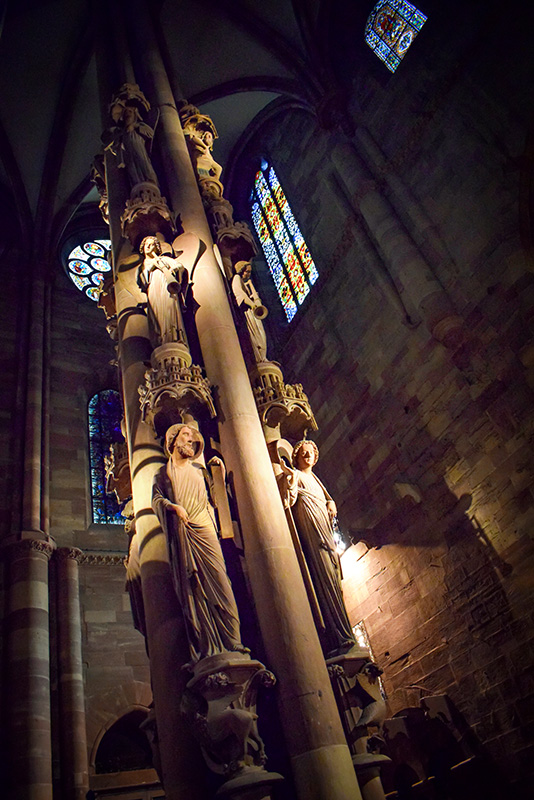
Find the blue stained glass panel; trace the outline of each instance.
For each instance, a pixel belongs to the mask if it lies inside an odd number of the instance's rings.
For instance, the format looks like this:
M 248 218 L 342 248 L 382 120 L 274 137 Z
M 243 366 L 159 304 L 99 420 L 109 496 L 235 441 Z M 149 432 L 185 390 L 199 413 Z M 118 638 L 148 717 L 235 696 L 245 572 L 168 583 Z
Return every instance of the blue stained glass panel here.
M 288 321 L 292 320 L 299 306 L 305 299 L 319 274 L 273 168 L 267 162 L 262 161 L 261 168 L 256 174 L 254 190 L 252 196 L 252 219 Z
M 69 269 L 73 272 L 79 275 L 84 275 L 91 274 L 92 270 L 90 264 L 86 263 L 79 260 L 73 260 L 69 262 Z
M 379 0 L 372 11 L 368 18 L 365 31 L 365 41 L 390 70 L 394 72 L 426 20 L 426 16 L 414 6 L 405 0 Z
M 108 261 L 102 258 L 96 258 L 91 260 L 91 265 L 97 270 L 102 272 L 106 272 L 111 270 L 111 266 Z
M 80 246 L 78 246 L 73 249 L 69 255 L 68 259 L 84 259 L 88 260 L 89 256 Z
M 110 445 L 116 442 L 122 442 L 123 438 L 120 427 L 122 412 L 119 393 L 113 390 L 103 390 L 92 397 L 88 405 L 88 422 L 92 510 L 93 522 L 108 524 L 124 524 L 124 518 L 120 512 L 119 505 L 114 494 L 106 494 L 105 458 L 109 453 Z
M 99 244 L 95 242 L 88 242 L 84 244 L 84 249 L 92 256 L 102 257 L 105 255 L 105 251 L 103 247 Z
M 83 291 L 92 301 L 98 301 L 99 293 L 94 285 L 99 287 L 104 278 L 102 273 L 111 271 L 110 257 L 111 243 L 110 239 L 95 239 L 76 246 L 71 252 L 68 258 L 68 274 L 79 289 Z M 83 282 L 78 276 L 88 276 Z
M 80 290 L 81 290 L 86 286 L 90 284 L 90 279 L 87 277 L 81 277 L 77 275 L 70 274 L 71 279 Z

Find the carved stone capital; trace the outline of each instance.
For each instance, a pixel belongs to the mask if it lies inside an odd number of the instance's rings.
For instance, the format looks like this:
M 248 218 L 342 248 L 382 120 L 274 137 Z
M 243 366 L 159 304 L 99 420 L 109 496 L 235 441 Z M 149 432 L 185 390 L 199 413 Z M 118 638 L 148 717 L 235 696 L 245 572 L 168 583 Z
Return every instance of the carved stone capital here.
M 43 540 L 32 538 L 25 538 L 13 543 L 9 547 L 10 552 L 19 556 L 21 556 L 32 552 L 43 553 L 49 560 L 56 549 L 53 543 Z
M 249 371 L 253 391 L 261 421 L 264 428 L 275 432 L 271 438 L 287 438 L 297 440 L 303 438 L 307 430 L 317 430 L 317 425 L 310 404 L 301 384 L 286 384 L 280 366 L 275 362 L 265 361 L 254 365 Z
M 60 561 L 66 561 L 71 560 L 75 561 L 79 564 L 82 563 L 83 555 L 83 551 L 78 548 L 72 547 L 64 547 L 56 549 L 54 558 Z
M 90 175 L 91 180 L 96 187 L 100 197 L 99 208 L 105 223 L 109 225 L 109 206 L 107 188 L 105 173 L 105 168 L 104 153 L 100 151 L 94 158 Z
M 218 138 L 218 133 L 214 124 L 210 116 L 201 113 L 199 109 L 190 103 L 184 102 L 179 109 L 179 115 L 184 133 L 195 132 L 195 133 L 209 131 L 212 135 L 214 139 Z

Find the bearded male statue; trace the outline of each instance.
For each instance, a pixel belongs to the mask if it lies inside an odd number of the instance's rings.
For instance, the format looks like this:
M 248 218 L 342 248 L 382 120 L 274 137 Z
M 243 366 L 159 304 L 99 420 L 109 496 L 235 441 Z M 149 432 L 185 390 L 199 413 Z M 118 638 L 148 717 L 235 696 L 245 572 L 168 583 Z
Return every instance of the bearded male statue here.
M 203 438 L 197 430 L 185 424 L 174 424 L 166 432 L 165 447 L 169 460 L 154 477 L 152 505 L 167 538 L 173 583 L 182 607 L 190 649 L 192 665 L 205 657 L 228 651 L 248 653 L 248 649 L 241 643 L 238 611 L 219 542 L 207 488 L 209 474 L 195 459 L 201 455 L 204 445 Z

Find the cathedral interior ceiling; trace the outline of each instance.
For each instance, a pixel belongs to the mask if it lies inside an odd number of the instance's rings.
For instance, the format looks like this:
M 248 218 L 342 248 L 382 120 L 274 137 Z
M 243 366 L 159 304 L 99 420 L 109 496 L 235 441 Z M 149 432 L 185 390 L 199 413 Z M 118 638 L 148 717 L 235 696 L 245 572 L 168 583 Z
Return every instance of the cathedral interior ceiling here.
M 53 218 L 66 222 L 78 202 L 96 199 L 87 179 L 93 155 L 99 150 L 102 122 L 99 107 L 94 48 L 100 30 L 91 21 L 90 4 L 79 0 L 32 0 L 8 5 L 0 38 L 0 179 L 16 196 L 19 216 L 28 215 L 27 227 L 36 220 L 38 229 L 50 227 Z M 285 86 L 295 93 L 304 68 L 304 50 L 292 4 L 273 0 L 261 3 L 251 0 L 229 3 L 168 0 L 150 3 L 159 20 L 171 64 L 183 95 L 199 105 L 204 113 L 213 114 L 220 137 L 214 148 L 219 160 L 225 165 L 242 134 L 264 108 L 282 94 Z M 315 3 L 307 4 L 315 15 Z

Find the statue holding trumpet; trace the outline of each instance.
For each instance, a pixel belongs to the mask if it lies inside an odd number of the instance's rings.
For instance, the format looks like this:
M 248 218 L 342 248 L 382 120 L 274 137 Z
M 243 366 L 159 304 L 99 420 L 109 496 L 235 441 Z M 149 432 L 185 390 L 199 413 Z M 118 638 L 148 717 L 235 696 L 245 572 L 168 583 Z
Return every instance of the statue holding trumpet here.
M 232 280 L 232 289 L 238 308 L 242 306 L 255 360 L 259 363 L 267 360 L 267 344 L 266 335 L 262 320 L 267 316 L 268 312 L 257 292 L 251 280 L 251 263 L 247 261 L 240 261 L 235 264 L 235 274 Z

